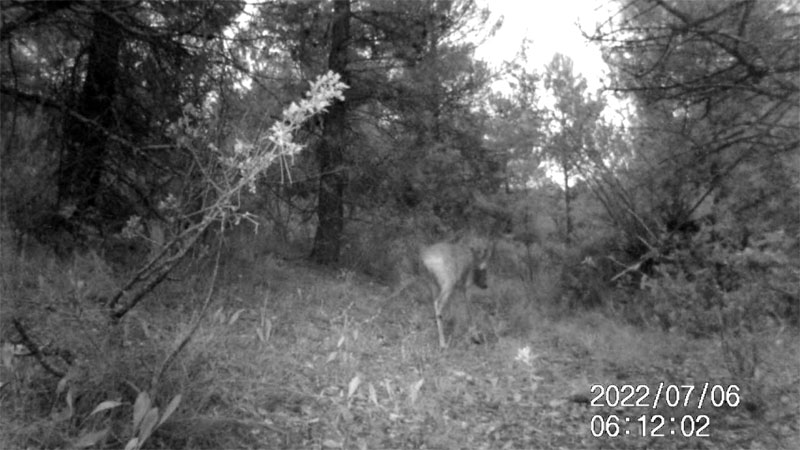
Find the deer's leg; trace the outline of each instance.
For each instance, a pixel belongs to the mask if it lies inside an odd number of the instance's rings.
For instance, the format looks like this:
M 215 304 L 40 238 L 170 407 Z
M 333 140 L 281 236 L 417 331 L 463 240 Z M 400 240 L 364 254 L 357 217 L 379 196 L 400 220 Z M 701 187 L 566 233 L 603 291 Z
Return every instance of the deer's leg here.
M 435 313 L 435 317 L 439 339 L 440 348 L 447 348 L 448 344 L 445 338 L 443 326 L 443 320 L 442 313 L 452 292 L 452 288 L 443 288 L 440 294 L 434 302 Z

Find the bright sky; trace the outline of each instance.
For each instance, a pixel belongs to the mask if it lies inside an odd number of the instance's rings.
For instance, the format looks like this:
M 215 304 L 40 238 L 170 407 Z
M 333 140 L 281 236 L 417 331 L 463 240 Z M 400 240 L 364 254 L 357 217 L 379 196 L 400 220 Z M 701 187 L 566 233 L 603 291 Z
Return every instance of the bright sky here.
M 547 1 L 525 0 L 478 0 L 490 9 L 492 13 L 490 24 L 502 16 L 503 22 L 502 26 L 493 37 L 477 48 L 475 56 L 488 62 L 498 68 L 504 61 L 513 59 L 519 51 L 524 37 L 530 41 L 528 55 L 529 69 L 543 74 L 545 65 L 551 61 L 555 53 L 560 53 L 572 58 L 575 72 L 585 76 L 590 91 L 594 91 L 604 85 L 602 81 L 608 69 L 602 58 L 599 47 L 586 41 L 581 33 L 581 28 L 588 33 L 592 32 L 597 24 L 606 21 L 615 5 L 612 0 L 557 0 Z M 607 119 L 613 120 L 613 111 L 625 110 L 617 100 L 606 97 L 611 108 L 606 110 L 608 115 Z M 550 179 L 563 186 L 562 178 L 555 168 L 545 162 L 549 166 L 546 170 Z M 552 101 L 545 93 L 543 106 Z M 502 83 L 494 87 L 501 91 L 505 90 Z
M 576 23 L 580 23 L 587 32 L 594 30 L 596 23 L 607 19 L 608 15 L 607 9 L 609 1 L 587 0 L 559 0 L 547 1 L 521 0 L 481 0 L 492 12 L 492 21 L 503 16 L 503 26 L 493 37 L 477 49 L 476 56 L 498 66 L 505 60 L 511 60 L 519 50 L 523 38 L 527 37 L 532 43 L 528 57 L 533 69 L 541 73 L 544 65 L 550 62 L 554 53 L 558 52 L 566 55 L 573 59 L 575 71 L 582 74 L 587 80 L 592 91 L 600 86 L 599 80 L 603 75 L 606 66 L 597 47 L 592 44 L 586 43 Z

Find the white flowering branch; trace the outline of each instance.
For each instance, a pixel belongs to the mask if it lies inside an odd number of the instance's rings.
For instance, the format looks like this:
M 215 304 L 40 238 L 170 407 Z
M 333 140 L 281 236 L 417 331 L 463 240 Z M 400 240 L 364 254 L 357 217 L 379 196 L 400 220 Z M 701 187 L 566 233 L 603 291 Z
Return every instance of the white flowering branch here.
M 240 178 L 237 187 L 248 186 L 251 192 L 255 192 L 255 179 L 277 161 L 281 161 L 282 167 L 288 167 L 287 158 L 294 162 L 294 157 L 305 147 L 293 140 L 294 134 L 306 120 L 317 114 L 324 112 L 335 99 L 344 100 L 342 93 L 348 86 L 342 82 L 339 75 L 333 72 L 328 72 L 314 81 L 302 100 L 292 103 L 283 111 L 282 120 L 273 124 L 268 135 L 255 143 L 248 143 L 237 139 L 232 156 L 222 158 L 223 163 L 227 166 L 237 170 Z
M 216 221 L 223 225 L 232 214 L 236 223 L 245 215 L 237 213 L 238 205 L 236 201 L 245 187 L 255 193 L 255 182 L 275 161 L 281 161 L 283 166 L 305 147 L 294 141 L 294 134 L 306 120 L 326 110 L 336 99 L 343 100 L 343 91 L 348 87 L 335 72 L 328 72 L 312 82 L 309 90 L 299 102 L 293 102 L 283 112 L 281 120 L 272 125 L 267 136 L 251 144 L 238 139 L 231 154 L 222 152 L 210 143 L 205 146 L 218 156 L 218 160 L 222 165 L 222 171 L 201 165 L 205 183 L 214 193 L 212 203 L 203 208 L 201 221 L 191 223 L 175 236 L 114 295 L 108 303 L 113 321 L 117 321 L 138 303 L 149 292 L 164 279 L 208 227 Z M 171 128 L 179 146 L 190 149 L 196 160 L 201 161 L 200 155 L 205 154 L 194 142 L 203 140 L 206 120 L 196 108 L 184 108 L 185 115 Z

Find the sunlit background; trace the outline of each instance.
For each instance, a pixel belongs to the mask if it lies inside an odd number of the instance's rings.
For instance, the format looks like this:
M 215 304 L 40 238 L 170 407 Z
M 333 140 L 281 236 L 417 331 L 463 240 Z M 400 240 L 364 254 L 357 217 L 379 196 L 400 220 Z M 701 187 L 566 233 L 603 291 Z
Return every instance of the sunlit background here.
M 523 2 L 514 0 L 484 1 L 484 5 L 492 12 L 490 23 L 502 18 L 502 26 L 494 35 L 479 46 L 476 52 L 476 57 L 487 61 L 494 67 L 500 67 L 503 62 L 513 59 L 520 50 L 525 38 L 530 42 L 528 55 L 529 69 L 542 72 L 544 67 L 552 58 L 555 53 L 563 54 L 573 59 L 575 71 L 585 77 L 592 91 L 602 85 L 601 80 L 606 70 L 599 48 L 594 44 L 588 43 L 581 33 L 581 28 L 590 34 L 596 25 L 609 17 L 608 4 L 594 0 L 577 0 L 549 2 Z

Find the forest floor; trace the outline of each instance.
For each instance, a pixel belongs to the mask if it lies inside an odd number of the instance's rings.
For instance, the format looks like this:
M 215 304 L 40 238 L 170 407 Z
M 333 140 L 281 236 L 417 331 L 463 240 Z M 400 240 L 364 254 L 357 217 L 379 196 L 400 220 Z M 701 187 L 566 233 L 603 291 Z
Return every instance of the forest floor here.
M 161 431 L 163 441 L 189 448 L 205 447 L 248 448 L 460 449 L 533 449 L 635 448 L 752 449 L 800 448 L 798 379 L 800 352 L 797 334 L 775 336 L 761 352 L 758 381 L 745 382 L 732 377 L 720 346 L 715 340 L 693 340 L 670 333 L 644 331 L 615 322 L 599 312 L 583 312 L 555 318 L 543 308 L 530 308 L 530 329 L 502 333 L 496 341 L 482 345 L 462 343 L 446 350 L 439 350 L 428 291 L 417 286 L 396 294 L 351 272 L 334 273 L 275 261 L 266 265 L 244 265 L 223 281 L 223 299 L 193 342 L 186 357 L 200 372 L 185 389 L 200 397 L 189 401 L 196 413 L 170 422 Z M 480 295 L 509 296 L 495 288 Z
M 270 258 L 264 261 L 230 262 L 222 267 L 212 305 L 194 336 L 165 376 L 156 400 L 161 406 L 177 393 L 183 395 L 179 407 L 143 448 L 196 449 L 628 449 L 795 449 L 800 448 L 800 344 L 796 329 L 765 332 L 758 347 L 758 371 L 746 380 L 736 378 L 717 339 L 692 339 L 673 333 L 643 330 L 615 321 L 608 312 L 584 311 L 557 314 L 531 297 L 526 309 L 500 307 L 488 318 L 499 335 L 486 344 L 456 343 L 446 350 L 439 349 L 429 290 L 419 281 L 398 292 L 353 272 L 335 272 Z M 146 356 L 125 356 L 147 378 L 196 318 L 209 271 L 196 268 L 177 272 L 123 321 L 126 348 Z M 12 439 L 21 448 L 65 448 L 60 444 L 45 444 L 47 417 L 34 422 L 7 389 L 3 395 L 3 439 Z M 497 278 L 488 290 L 477 293 L 475 303 L 496 303 L 525 297 L 525 288 Z M 39 266 L 38 288 L 47 283 Z M 94 380 L 107 379 L 99 365 Z M 113 369 L 128 381 L 132 372 Z

